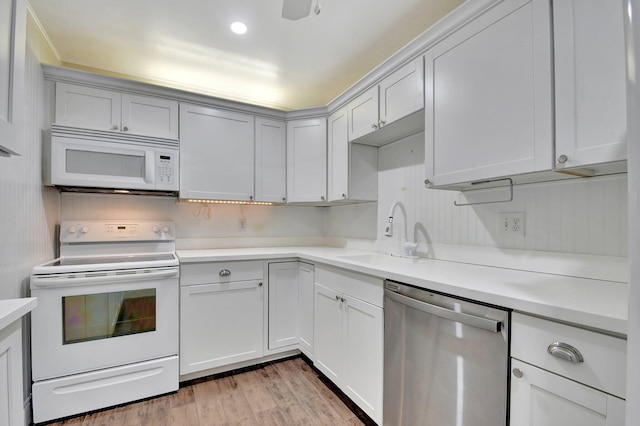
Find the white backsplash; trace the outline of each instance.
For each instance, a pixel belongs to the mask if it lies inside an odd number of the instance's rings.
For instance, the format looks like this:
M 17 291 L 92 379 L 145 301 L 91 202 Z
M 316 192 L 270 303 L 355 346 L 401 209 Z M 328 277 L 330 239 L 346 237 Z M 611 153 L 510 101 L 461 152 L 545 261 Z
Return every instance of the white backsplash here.
M 401 201 L 407 209 L 408 239 L 421 242 L 421 255 L 427 255 L 426 242 L 441 244 L 613 256 L 627 256 L 627 174 L 591 178 L 573 179 L 549 183 L 514 186 L 514 198 L 512 202 L 459 207 L 453 206 L 460 196 L 458 192 L 424 188 L 424 135 L 421 133 L 380 148 L 379 173 L 379 202 L 350 206 L 332 207 L 328 213 L 326 235 L 332 237 L 377 239 L 376 247 L 383 251 L 398 251 L 405 220 L 397 209 L 394 220 L 395 233 L 393 238 L 384 237 L 384 228 L 388 219 L 389 209 L 395 201 Z M 505 236 L 499 228 L 499 215 L 506 212 L 525 213 L 525 236 Z M 374 210 L 377 216 L 375 229 L 370 228 Z

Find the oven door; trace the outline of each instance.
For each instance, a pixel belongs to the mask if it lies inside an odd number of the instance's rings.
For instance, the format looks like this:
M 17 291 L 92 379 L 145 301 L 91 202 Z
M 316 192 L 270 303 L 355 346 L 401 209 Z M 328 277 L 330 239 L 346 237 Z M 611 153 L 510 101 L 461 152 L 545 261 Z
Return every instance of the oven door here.
M 179 268 L 173 267 L 72 274 L 61 274 L 31 276 L 31 295 L 38 298 L 38 306 L 32 313 L 32 364 L 34 381 L 174 355 L 178 354 L 178 286 Z

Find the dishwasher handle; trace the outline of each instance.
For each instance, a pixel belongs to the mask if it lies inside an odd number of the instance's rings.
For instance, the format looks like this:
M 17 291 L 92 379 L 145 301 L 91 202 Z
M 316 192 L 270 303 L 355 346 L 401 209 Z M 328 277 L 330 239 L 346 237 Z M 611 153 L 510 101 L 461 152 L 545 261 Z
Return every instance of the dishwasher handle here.
M 397 302 L 426 313 L 474 327 L 497 333 L 501 331 L 501 321 L 493 320 L 459 312 L 453 311 L 449 309 L 434 305 L 418 300 L 390 291 L 386 290 L 385 293 L 388 298 Z

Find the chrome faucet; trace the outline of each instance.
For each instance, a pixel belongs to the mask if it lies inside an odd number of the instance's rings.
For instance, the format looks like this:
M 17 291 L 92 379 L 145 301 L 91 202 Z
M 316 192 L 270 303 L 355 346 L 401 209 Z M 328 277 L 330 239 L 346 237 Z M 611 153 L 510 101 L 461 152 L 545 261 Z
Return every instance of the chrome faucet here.
M 417 247 L 417 243 L 412 243 L 408 242 L 407 231 L 407 215 L 405 207 L 402 202 L 398 201 L 391 206 L 389 213 L 389 217 L 387 225 L 385 229 L 385 236 L 389 237 L 393 237 L 393 229 L 394 213 L 396 208 L 399 208 L 403 215 L 404 221 L 404 233 L 401 242 L 401 256 L 406 257 L 412 256 Z

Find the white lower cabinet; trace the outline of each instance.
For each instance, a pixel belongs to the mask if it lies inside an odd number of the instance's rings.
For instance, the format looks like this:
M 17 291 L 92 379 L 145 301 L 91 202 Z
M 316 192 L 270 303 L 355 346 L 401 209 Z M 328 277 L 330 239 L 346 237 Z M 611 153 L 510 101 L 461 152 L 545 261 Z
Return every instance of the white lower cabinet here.
M 268 292 L 269 296 L 268 307 L 268 350 L 272 351 L 284 348 L 289 349 L 299 349 L 313 360 L 313 303 L 314 297 L 313 286 L 314 266 L 303 262 L 291 261 L 289 262 L 275 262 L 269 263 L 269 271 Z
M 23 372 L 22 365 L 22 334 L 21 319 L 19 319 L 0 331 L 0 424 L 13 426 L 24 424 L 23 411 L 23 383 L 22 376 Z
M 510 426 L 578 425 L 583 426 L 625 426 L 626 340 L 568 325 L 515 313 L 512 322 Z
M 368 415 L 380 425 L 382 421 L 383 334 L 382 280 L 380 279 L 332 268 L 316 267 L 315 302 L 315 331 L 314 335 L 315 355 L 314 365 L 330 379 Z
M 190 264 L 181 266 L 180 319 L 180 374 L 184 375 L 262 357 L 263 353 L 263 309 L 264 303 L 262 275 L 263 271 L 262 261 L 215 262 Z

